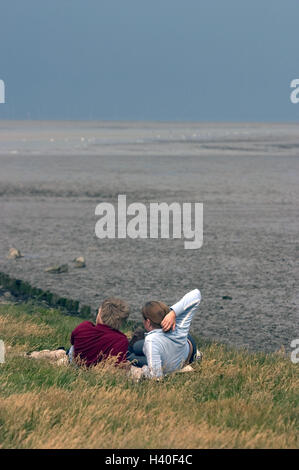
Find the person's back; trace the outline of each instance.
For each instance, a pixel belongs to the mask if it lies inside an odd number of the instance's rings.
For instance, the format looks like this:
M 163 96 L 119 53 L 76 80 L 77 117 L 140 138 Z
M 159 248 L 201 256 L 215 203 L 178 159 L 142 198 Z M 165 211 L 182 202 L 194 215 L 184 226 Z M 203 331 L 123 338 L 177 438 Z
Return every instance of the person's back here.
M 73 331 L 71 335 L 71 341 L 72 347 L 69 356 L 71 360 L 74 358 L 78 359 L 87 366 L 94 365 L 100 361 L 111 356 L 116 356 L 118 363 L 126 360 L 128 349 L 128 338 L 118 330 L 125 319 L 126 320 L 129 314 L 129 308 L 126 302 L 120 299 L 110 298 L 104 301 L 98 311 L 97 319 L 95 324 L 89 321 L 85 321 L 78 325 Z
M 182 299 L 171 307 L 170 312 L 174 312 L 176 317 L 176 322 L 175 329 L 165 332 L 158 325 L 146 333 L 144 345 L 144 352 L 147 358 L 148 366 L 143 368 L 143 375 L 150 377 L 160 377 L 166 374 L 174 371 L 180 369 L 188 358 L 190 351 L 190 347 L 187 339 L 190 327 L 190 324 L 194 314 L 199 307 L 201 296 L 199 289 L 194 289 L 183 297 Z M 147 315 L 144 314 L 145 321 Z
M 74 329 L 71 335 L 71 343 L 74 347 L 74 357 L 79 359 L 87 366 L 94 365 L 100 361 L 112 356 L 117 356 L 117 363 L 125 361 L 128 349 L 128 339 L 123 333 L 105 324 L 96 324 L 96 325 L 89 321 L 84 321 Z

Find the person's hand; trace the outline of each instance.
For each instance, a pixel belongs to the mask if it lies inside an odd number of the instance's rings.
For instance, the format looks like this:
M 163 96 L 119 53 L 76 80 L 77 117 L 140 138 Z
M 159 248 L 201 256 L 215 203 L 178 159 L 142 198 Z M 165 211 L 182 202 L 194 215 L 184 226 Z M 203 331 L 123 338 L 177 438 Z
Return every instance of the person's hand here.
M 171 329 L 174 331 L 176 324 L 176 316 L 174 311 L 172 309 L 164 318 L 161 323 L 162 328 L 165 333 Z
M 128 377 L 132 379 L 133 381 L 138 382 L 139 382 L 142 376 L 143 372 L 142 368 L 134 367 L 136 366 L 131 365 L 131 366 L 128 372 Z

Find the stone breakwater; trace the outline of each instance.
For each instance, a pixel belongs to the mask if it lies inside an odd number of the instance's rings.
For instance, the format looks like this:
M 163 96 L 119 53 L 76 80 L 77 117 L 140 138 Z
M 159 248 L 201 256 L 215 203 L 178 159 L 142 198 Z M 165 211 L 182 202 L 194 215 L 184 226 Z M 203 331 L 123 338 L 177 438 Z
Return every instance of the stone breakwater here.
M 11 277 L 7 273 L 0 272 L 0 287 L 4 290 L 9 291 L 12 295 L 18 299 L 25 300 L 31 299 L 47 303 L 49 306 L 61 309 L 65 313 L 88 319 L 92 319 L 94 317 L 91 307 L 87 305 L 80 305 L 80 301 L 64 297 L 61 297 L 56 294 L 49 291 L 34 287 L 28 282 Z

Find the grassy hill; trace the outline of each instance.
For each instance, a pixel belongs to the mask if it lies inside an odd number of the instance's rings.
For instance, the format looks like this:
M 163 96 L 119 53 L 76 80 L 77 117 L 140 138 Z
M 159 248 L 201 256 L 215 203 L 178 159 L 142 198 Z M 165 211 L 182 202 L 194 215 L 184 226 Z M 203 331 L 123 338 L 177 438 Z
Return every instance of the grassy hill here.
M 299 366 L 291 363 L 290 358 L 280 354 L 249 353 L 232 349 L 220 344 L 204 344 L 201 348 L 204 354 L 203 363 L 194 365 L 194 373 L 178 373 L 167 376 L 162 382 L 146 381 L 135 383 L 128 379 L 125 371 L 107 364 L 101 364 L 88 370 L 52 364 L 44 360 L 36 360 L 23 357 L 24 352 L 42 349 L 54 349 L 60 346 L 69 347 L 70 332 L 83 319 L 64 315 L 58 310 L 36 303 L 0 304 L 0 339 L 4 340 L 6 347 L 5 363 L 0 365 L 0 448 L 223 448 L 298 448 L 298 404 Z

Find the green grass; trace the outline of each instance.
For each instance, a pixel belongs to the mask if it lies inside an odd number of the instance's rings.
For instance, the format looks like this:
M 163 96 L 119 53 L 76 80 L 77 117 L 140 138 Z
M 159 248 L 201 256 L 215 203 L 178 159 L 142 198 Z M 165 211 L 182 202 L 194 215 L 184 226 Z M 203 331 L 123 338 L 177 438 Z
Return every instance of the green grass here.
M 195 365 L 192 373 L 168 375 L 162 382 L 144 380 L 136 384 L 128 379 L 125 371 L 107 364 L 101 364 L 88 370 L 69 366 L 58 366 L 44 360 L 35 360 L 24 357 L 24 352 L 43 349 L 55 349 L 60 346 L 69 347 L 70 332 L 84 319 L 64 315 L 58 310 L 33 303 L 0 305 L 0 338 L 4 340 L 6 347 L 6 362 L 0 365 L 0 448 L 213 448 L 217 447 L 234 448 L 298 448 L 298 404 L 299 366 L 291 363 L 290 358 L 280 354 L 250 353 L 244 350 L 236 350 L 224 345 L 208 342 L 201 343 L 204 356 L 203 363 Z

